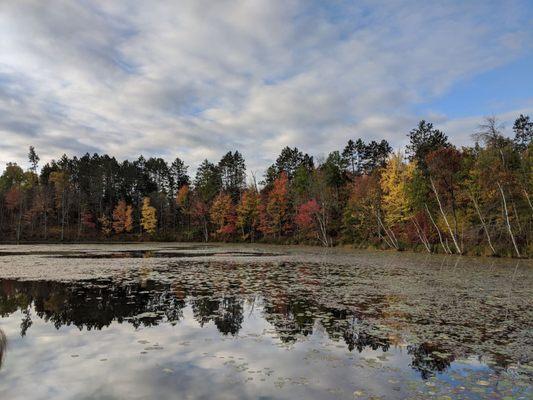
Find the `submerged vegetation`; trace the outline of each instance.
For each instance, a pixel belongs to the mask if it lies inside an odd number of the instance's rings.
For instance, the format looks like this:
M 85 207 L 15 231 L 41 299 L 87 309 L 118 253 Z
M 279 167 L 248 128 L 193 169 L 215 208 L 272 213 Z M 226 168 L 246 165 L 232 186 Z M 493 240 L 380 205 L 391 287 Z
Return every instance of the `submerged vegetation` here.
M 206 160 L 199 166 L 194 179 L 188 176 L 188 166 L 178 157 L 170 166 L 161 157 L 119 162 L 114 157 L 96 154 L 70 158 L 66 155 L 43 166 L 38 174 L 39 157 L 31 146 L 29 155 L 30 167 L 27 171 L 9 162 L 0 179 L 0 241 L 150 240 L 257 241 L 281 243 L 308 243 L 325 245 L 346 244 L 453 254 L 479 254 L 523 257 L 533 255 L 533 206 L 531 196 L 533 185 L 533 125 L 528 116 L 521 115 L 513 125 L 514 138 L 504 136 L 503 129 L 494 118 L 487 118 L 475 135 L 475 146 L 458 148 L 449 142 L 445 134 L 424 120 L 410 132 L 406 153 L 393 153 L 387 141 L 365 143 L 360 139 L 348 142 L 343 151 L 332 151 L 325 160 L 319 161 L 295 148 L 285 147 L 259 186 L 254 178 L 247 184 L 244 157 L 237 151 L 228 153 L 216 164 Z

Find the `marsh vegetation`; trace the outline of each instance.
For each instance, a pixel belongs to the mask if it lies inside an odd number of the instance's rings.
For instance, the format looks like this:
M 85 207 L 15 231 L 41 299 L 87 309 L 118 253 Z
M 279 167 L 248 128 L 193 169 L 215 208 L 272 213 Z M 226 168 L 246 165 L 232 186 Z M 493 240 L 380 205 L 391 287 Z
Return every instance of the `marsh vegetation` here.
M 154 396 L 165 399 L 178 395 L 191 398 L 346 398 L 377 399 L 413 398 L 524 399 L 531 395 L 531 339 L 533 268 L 528 262 L 463 257 L 379 252 L 305 249 L 283 246 L 232 246 L 142 244 L 136 245 L 11 246 L 0 252 L 0 326 L 8 338 L 7 355 L 0 374 L 0 396 L 5 397 L 60 398 L 142 398 Z

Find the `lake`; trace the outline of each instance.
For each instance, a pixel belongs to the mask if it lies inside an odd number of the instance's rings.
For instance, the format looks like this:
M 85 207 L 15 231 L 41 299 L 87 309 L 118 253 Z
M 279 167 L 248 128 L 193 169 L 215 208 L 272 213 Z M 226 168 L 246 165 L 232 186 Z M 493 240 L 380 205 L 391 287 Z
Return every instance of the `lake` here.
M 532 399 L 533 367 L 533 267 L 530 261 L 386 252 L 257 245 L 222 245 L 141 243 L 108 245 L 36 245 L 0 246 L 0 348 L 4 348 L 0 371 L 0 399 L 442 399 Z

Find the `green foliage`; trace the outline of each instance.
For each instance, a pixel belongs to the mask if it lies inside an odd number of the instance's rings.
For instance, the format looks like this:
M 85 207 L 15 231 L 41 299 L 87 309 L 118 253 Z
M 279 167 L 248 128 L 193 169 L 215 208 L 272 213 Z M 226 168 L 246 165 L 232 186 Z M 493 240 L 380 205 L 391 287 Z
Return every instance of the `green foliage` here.
M 244 158 L 238 151 L 233 152 L 235 153 L 229 152 L 223 156 L 218 165 L 218 169 L 220 174 L 222 189 L 223 190 L 231 195 L 234 201 L 238 199 L 241 192 L 245 186 L 246 170 Z
M 259 240 L 286 243 L 311 242 L 327 246 L 340 241 L 364 246 L 371 245 L 445 252 L 505 255 L 530 255 L 533 248 L 533 145 L 531 141 L 531 123 L 528 116 L 521 115 L 513 125 L 514 138 L 505 137 L 502 125 L 494 118 L 486 118 L 474 135 L 476 142 L 474 146 L 457 149 L 449 143 L 445 134 L 424 120 L 409 133 L 408 161 L 400 154 L 391 155 L 391 148 L 387 141 L 349 140 L 343 151 L 332 151 L 320 165 L 315 166 L 312 157 L 296 148 L 286 147 L 268 169 L 264 187 L 245 187 L 246 169 L 244 157 L 237 151 L 226 153 L 216 165 L 205 159 L 197 169 L 193 186 L 187 173 L 188 167 L 178 156 L 170 165 L 161 158 L 118 161 L 109 155 L 88 154 L 70 158 L 64 155 L 43 165 L 37 176 L 39 158 L 32 146 L 28 155 L 30 166 L 27 171 L 9 162 L 0 176 L 0 237 L 10 240 L 77 240 L 124 236 L 130 239 L 148 231 L 150 238 L 164 237 L 185 240 L 208 240 L 213 237 L 226 240 Z
M 212 201 L 222 188 L 222 182 L 220 169 L 206 159 L 202 162 L 197 171 L 194 183 L 195 189 L 202 200 L 206 202 Z
M 450 145 L 447 137 L 442 131 L 433 128 L 433 124 L 424 120 L 421 120 L 416 128 L 411 130 L 408 135 L 409 139 L 409 143 L 406 148 L 410 161 L 415 161 L 420 169 L 425 172 L 427 170 L 426 159 L 428 154 L 443 147 L 447 147 Z

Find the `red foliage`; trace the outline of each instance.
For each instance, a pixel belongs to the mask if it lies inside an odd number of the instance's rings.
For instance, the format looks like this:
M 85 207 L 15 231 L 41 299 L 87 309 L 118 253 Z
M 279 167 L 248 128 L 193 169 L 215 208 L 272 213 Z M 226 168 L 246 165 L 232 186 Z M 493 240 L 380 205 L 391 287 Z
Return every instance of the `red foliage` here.
M 209 211 L 209 209 L 206 203 L 198 199 L 197 199 L 193 202 L 192 206 L 191 213 L 193 217 L 198 218 L 203 218 L 207 216 Z
M 295 221 L 299 228 L 304 229 L 312 229 L 315 225 L 315 215 L 320 211 L 320 207 L 318 203 L 317 203 L 315 199 L 312 199 L 299 206 L 297 214 L 295 218 Z
M 415 224 L 416 223 L 421 231 L 419 232 L 423 235 L 431 242 L 434 238 L 432 234 L 432 225 L 427 215 L 424 211 L 420 211 L 412 217 L 413 221 L 405 225 L 405 235 L 408 242 L 412 244 L 415 243 L 420 243 L 420 237 Z
M 452 191 L 457 178 L 455 175 L 461 170 L 462 158 L 461 152 L 452 147 L 437 149 L 426 156 L 426 162 L 431 175 L 434 179 L 438 190 L 446 193 Z
M 19 207 L 21 199 L 21 191 L 19 187 L 17 186 L 12 186 L 7 192 L 5 196 L 5 201 L 7 209 L 8 209 L 12 211 L 15 209 Z
M 350 195 L 350 200 L 353 202 L 359 202 L 364 200 L 375 195 L 380 189 L 380 185 L 379 181 L 375 175 L 362 175 L 355 178 Z
M 82 225 L 87 228 L 92 229 L 96 228 L 96 223 L 94 222 L 94 218 L 92 214 L 89 212 L 85 212 L 82 216 Z

